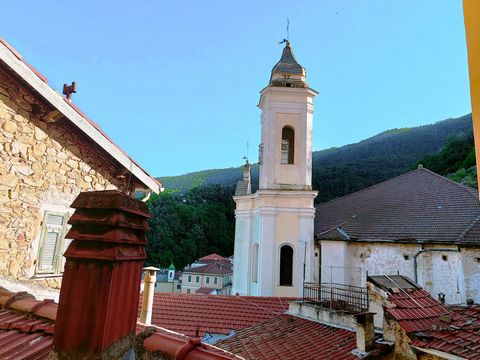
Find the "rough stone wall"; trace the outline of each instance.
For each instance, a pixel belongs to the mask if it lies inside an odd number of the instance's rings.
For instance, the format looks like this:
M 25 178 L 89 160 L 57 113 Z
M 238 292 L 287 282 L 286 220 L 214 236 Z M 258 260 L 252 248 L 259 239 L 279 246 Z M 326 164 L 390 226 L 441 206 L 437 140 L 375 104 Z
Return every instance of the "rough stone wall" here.
M 62 212 L 69 212 L 69 206 L 76 196 L 82 191 L 113 189 L 123 187 L 127 180 L 115 178 L 118 171 L 118 165 L 105 154 L 98 150 L 65 119 L 48 123 L 47 114 L 54 109 L 48 109 L 23 87 L 0 69 L 0 220 L 0 274 L 17 278 L 28 278 L 34 275 L 39 247 L 42 220 L 46 210 Z

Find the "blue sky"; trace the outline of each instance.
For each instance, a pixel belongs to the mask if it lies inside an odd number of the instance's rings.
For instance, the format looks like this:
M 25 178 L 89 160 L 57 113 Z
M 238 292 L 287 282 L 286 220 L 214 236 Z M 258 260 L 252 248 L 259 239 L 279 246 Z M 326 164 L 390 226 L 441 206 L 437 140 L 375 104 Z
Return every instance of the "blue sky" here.
M 51 86 L 60 91 L 64 82 L 78 81 L 78 93 L 74 95 L 74 102 L 106 131 L 119 145 L 153 175 L 175 175 L 197 170 L 238 166 L 249 142 L 251 159 L 256 161 L 260 134 L 258 93 L 268 82 L 271 69 L 281 55 L 282 46 L 277 43 L 285 37 L 286 17 L 290 18 L 290 39 L 298 61 L 306 67 L 309 85 L 320 92 L 315 103 L 313 146 L 315 150 L 356 142 L 387 129 L 425 124 L 451 117 L 461 116 L 471 111 L 462 6 L 460 0 L 408 0 L 224 1 L 195 0 L 187 1 L 68 1 L 64 0 L 20 1 L 0 0 L 2 15 L 0 34 L 23 54 L 25 58 L 48 78 Z

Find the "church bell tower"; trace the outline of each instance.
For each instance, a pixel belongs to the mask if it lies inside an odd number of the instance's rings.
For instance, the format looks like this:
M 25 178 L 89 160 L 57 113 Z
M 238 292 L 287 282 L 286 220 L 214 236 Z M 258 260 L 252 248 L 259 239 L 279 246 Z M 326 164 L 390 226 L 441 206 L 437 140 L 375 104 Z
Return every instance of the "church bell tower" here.
M 259 147 L 259 189 L 255 194 L 242 193 L 238 188 L 234 199 L 236 203 L 236 218 L 233 293 L 244 295 L 279 296 L 301 296 L 303 289 L 303 283 L 313 281 L 314 247 L 313 243 L 314 207 L 314 199 L 318 193 L 311 188 L 312 166 L 312 147 L 313 99 L 318 93 L 307 86 L 305 69 L 296 61 L 291 44 L 287 41 L 279 61 L 273 68 L 268 86 L 262 90 L 258 106 L 261 110 L 261 143 Z

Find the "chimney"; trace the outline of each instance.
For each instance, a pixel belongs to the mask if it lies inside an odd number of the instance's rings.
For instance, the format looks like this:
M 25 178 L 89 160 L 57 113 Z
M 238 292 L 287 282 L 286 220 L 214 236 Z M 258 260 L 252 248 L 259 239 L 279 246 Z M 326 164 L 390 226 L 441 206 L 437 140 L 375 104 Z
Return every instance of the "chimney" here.
M 145 203 L 134 199 L 121 192 L 115 190 L 80 193 L 71 206 L 76 209 L 69 222 L 72 226 L 66 237 L 73 240 L 65 253 L 66 261 L 61 290 L 54 335 L 54 349 L 49 358 L 56 359 L 83 359 L 100 358 L 117 359 L 134 355 L 135 334 L 137 318 L 141 275 L 145 252 L 147 220 L 150 216 Z
M 144 279 L 144 284 L 143 299 L 141 313 L 140 317 L 140 321 L 146 325 L 151 325 L 152 311 L 153 306 L 154 292 L 156 280 L 156 272 L 161 269 L 154 267 L 150 266 L 143 269 L 146 271 Z
M 356 321 L 356 333 L 357 349 L 361 352 L 368 352 L 374 348 L 375 337 L 374 326 L 374 317 L 375 313 L 368 312 L 355 315 Z

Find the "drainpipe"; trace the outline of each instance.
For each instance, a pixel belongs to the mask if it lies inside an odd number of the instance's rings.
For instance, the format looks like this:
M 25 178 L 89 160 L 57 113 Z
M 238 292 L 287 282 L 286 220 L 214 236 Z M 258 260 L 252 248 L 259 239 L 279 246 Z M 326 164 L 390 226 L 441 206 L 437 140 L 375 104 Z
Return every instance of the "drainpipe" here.
M 417 265 L 418 267 L 417 260 L 418 256 L 423 253 L 426 252 L 457 252 L 461 251 L 457 248 L 458 249 L 451 249 L 433 248 L 429 248 L 425 249 L 422 249 L 420 250 L 416 253 L 415 254 L 413 258 L 414 262 L 414 267 L 415 283 L 419 284 L 418 283 L 418 272 Z
M 155 267 L 150 266 L 145 268 L 146 272 L 144 280 L 144 286 L 142 307 L 141 311 L 140 320 L 143 323 L 147 325 L 151 325 L 152 312 L 153 306 L 154 292 L 156 280 L 156 273 L 159 269 Z

